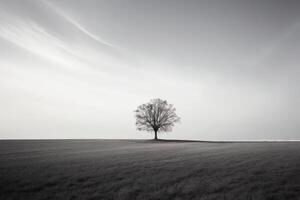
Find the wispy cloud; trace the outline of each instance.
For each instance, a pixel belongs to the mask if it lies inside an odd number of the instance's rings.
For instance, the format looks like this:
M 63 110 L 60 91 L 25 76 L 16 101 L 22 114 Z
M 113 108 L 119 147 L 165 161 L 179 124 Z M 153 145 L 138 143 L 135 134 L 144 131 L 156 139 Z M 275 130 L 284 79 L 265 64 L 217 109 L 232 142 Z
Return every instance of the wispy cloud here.
M 99 70 L 106 70 L 113 67 L 126 66 L 126 63 L 118 57 L 118 56 L 106 51 L 106 49 L 97 48 L 95 44 L 91 43 L 86 43 L 86 45 L 77 44 L 76 41 L 67 42 L 55 36 L 47 30 L 41 25 L 29 19 L 23 19 L 17 15 L 1 12 L 0 17 L 0 37 L 32 53 L 56 64 L 59 66 L 68 68 L 71 70 L 79 69 L 85 67 L 93 67 Z M 116 48 L 111 45 L 101 40 L 97 37 L 81 27 L 78 23 L 69 18 L 65 14 L 64 19 L 68 19 L 70 26 L 74 26 L 81 30 L 82 34 L 87 35 L 102 44 L 109 45 L 110 48 Z M 78 34 L 78 37 L 85 38 Z
M 56 12 L 66 20 L 69 22 L 81 31 L 91 38 L 95 40 L 95 41 L 108 46 L 112 48 L 118 49 L 118 47 L 114 44 L 110 43 L 112 42 L 107 42 L 107 41 L 92 33 L 84 27 L 78 22 L 76 20 L 69 16 L 59 8 L 54 5 L 48 1 L 45 0 L 44 3 L 49 6 L 49 8 L 53 9 Z
M 27 21 L 11 15 L 1 13 L 0 32 L 0 37 L 30 52 L 43 58 L 66 67 L 75 68 L 73 67 L 79 66 L 79 57 L 75 56 L 74 52 L 70 49 L 66 43 L 59 39 L 51 35 L 44 30 L 41 26 L 37 24 L 32 21 Z

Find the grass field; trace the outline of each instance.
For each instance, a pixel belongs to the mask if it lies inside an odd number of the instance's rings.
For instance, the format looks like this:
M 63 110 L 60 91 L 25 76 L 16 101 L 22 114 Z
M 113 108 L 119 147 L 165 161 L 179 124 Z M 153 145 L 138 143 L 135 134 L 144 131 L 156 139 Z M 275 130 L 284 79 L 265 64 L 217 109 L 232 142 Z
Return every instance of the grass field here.
M 226 143 L 175 141 L 162 141 L 158 142 L 141 140 L 18 140 L 1 140 L 0 145 L 0 198 L 5 200 L 14 199 L 100 199 L 126 199 L 130 200 L 139 199 L 241 199 L 249 200 L 254 199 L 264 199 L 269 200 L 273 199 L 284 200 L 300 199 L 300 142 L 278 142 Z

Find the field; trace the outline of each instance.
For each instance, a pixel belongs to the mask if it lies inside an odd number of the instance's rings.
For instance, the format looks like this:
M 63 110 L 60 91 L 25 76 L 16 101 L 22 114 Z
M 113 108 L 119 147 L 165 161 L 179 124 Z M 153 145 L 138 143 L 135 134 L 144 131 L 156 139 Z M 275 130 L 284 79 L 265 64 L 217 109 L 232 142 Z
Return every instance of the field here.
M 173 141 L 119 140 L 0 140 L 0 199 L 61 199 L 65 200 L 72 199 L 126 199 L 130 200 L 139 199 L 201 199 L 205 200 L 216 199 L 271 200 L 300 199 L 300 142 L 205 142 Z

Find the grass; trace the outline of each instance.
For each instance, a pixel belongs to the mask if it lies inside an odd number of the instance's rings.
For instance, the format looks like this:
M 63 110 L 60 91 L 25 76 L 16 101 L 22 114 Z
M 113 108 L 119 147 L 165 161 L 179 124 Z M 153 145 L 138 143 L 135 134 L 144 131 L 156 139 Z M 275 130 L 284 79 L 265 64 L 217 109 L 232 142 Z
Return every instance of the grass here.
M 253 142 L 249 143 L 229 142 L 224 143 L 220 142 L 159 141 L 127 140 L 13 140 L 1 140 L 0 145 L 0 199 L 65 199 L 114 199 L 118 200 L 151 199 L 201 199 L 205 200 L 218 199 L 265 200 L 300 199 L 300 142 Z

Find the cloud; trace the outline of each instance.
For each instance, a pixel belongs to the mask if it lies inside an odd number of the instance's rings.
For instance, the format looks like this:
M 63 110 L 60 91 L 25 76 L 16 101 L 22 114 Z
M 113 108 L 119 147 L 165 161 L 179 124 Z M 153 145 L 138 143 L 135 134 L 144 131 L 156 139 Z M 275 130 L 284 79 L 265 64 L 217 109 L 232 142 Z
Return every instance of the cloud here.
M 25 21 L 13 16 L 6 14 L 2 14 L 1 17 L 2 20 L 0 24 L 0 37 L 34 54 L 42 57 L 52 62 L 59 64 L 64 67 L 73 68 L 79 65 L 79 59 L 67 45 L 67 44 L 57 38 L 54 37 L 45 31 L 42 27 L 35 23 L 31 21 Z
M 92 33 L 85 28 L 78 22 L 69 16 L 60 9 L 52 4 L 48 1 L 44 1 L 45 3 L 46 4 L 52 9 L 65 19 L 80 30 L 84 33 L 90 37 L 95 40 L 95 41 L 108 46 L 112 48 L 116 49 L 119 48 L 115 45 L 114 45 L 111 43 L 104 40 L 98 36 Z

